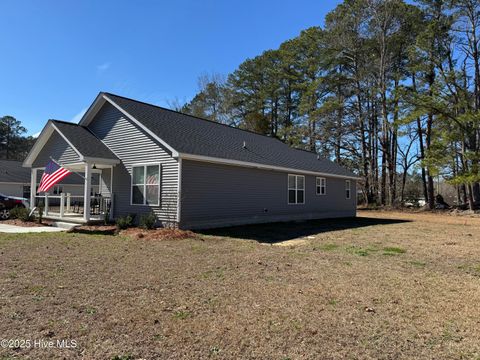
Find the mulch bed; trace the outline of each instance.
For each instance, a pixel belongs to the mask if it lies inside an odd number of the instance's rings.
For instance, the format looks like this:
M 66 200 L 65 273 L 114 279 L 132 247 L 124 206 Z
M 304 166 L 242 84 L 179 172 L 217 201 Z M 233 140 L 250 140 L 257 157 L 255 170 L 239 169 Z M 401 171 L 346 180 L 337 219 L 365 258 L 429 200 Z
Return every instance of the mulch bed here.
M 116 230 L 116 226 L 114 225 L 80 225 L 82 226 L 77 226 L 70 230 L 70 232 L 73 232 L 87 234 L 111 235 L 115 234 Z
M 126 236 L 136 239 L 155 240 L 162 240 L 169 239 L 167 240 L 189 239 L 196 238 L 198 235 L 190 231 L 186 231 L 177 229 L 164 228 L 160 228 L 148 230 L 136 227 L 132 227 L 119 232 L 119 235 Z M 74 228 L 70 231 L 73 232 L 86 234 L 109 235 L 113 235 L 117 233 L 116 225 L 82 225 Z
M 147 230 L 139 228 L 129 228 L 120 232 L 120 235 L 125 235 L 133 238 L 149 240 L 169 240 L 190 239 L 195 238 L 199 236 L 191 231 L 187 231 L 178 229 L 162 228 Z

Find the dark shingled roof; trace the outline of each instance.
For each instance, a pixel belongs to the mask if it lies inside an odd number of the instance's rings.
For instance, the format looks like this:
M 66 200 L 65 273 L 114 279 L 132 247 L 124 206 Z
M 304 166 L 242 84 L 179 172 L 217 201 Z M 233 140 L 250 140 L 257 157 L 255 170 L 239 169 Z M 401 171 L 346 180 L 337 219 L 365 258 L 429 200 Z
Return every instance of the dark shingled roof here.
M 58 120 L 50 120 L 78 151 L 85 157 L 94 157 L 108 159 L 118 159 L 109 148 L 88 129 L 80 125 Z
M 6 160 L 0 160 L 0 182 L 26 183 L 30 183 L 31 169 L 22 167 L 22 161 Z
M 329 160 L 322 158 L 311 152 L 295 149 L 290 147 L 277 139 L 226 125 L 184 114 L 178 112 L 108 93 L 103 94 L 109 98 L 177 151 L 181 153 L 219 158 L 308 171 L 355 177 L 357 176 L 345 168 Z

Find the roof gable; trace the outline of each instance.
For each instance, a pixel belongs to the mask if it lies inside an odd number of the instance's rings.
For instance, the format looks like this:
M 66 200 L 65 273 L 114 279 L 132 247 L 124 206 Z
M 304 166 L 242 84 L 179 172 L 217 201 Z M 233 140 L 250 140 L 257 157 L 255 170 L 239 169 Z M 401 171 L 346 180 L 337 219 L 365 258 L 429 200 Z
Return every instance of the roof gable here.
M 49 120 L 40 134 L 24 162 L 22 166 L 31 167 L 40 153 L 54 133 L 58 134 L 78 156 L 79 161 L 84 161 L 90 158 L 95 159 L 100 159 L 114 163 L 119 161 L 117 157 L 97 138 L 85 127 L 75 124 L 57 120 Z

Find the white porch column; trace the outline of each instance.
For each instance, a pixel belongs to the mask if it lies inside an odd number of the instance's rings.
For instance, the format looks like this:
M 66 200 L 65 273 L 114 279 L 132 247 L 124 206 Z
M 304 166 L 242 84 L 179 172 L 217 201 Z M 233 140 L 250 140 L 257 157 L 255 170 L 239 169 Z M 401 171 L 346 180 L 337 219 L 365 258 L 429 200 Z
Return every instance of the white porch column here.
M 71 209 L 71 193 L 67 193 L 66 196 L 66 209 L 67 213 L 70 213 Z
M 62 219 L 64 217 L 65 201 L 65 194 L 62 192 L 60 196 L 60 218 Z
M 49 193 L 45 192 L 44 199 L 44 215 L 47 216 L 49 211 L 49 206 L 48 197 Z
M 84 196 L 84 221 L 87 221 L 86 222 L 90 220 L 90 215 L 91 193 L 91 176 L 92 166 L 90 163 L 86 163 L 85 167 L 85 171 L 84 175 L 85 175 Z
M 36 193 L 37 173 L 37 168 L 31 168 L 31 182 L 30 189 L 31 187 L 30 202 L 30 208 L 32 208 L 32 210 L 35 206 L 35 202 L 36 198 L 35 199 Z

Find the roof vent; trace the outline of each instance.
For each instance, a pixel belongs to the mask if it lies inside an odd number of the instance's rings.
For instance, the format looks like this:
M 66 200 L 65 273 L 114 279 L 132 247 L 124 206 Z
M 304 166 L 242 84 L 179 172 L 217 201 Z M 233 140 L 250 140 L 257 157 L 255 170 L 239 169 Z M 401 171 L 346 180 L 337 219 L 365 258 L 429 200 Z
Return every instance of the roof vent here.
M 320 156 L 321 155 L 317 154 L 317 160 L 320 160 Z
M 247 148 L 246 145 L 246 141 L 243 141 L 243 148 L 246 149 Z

